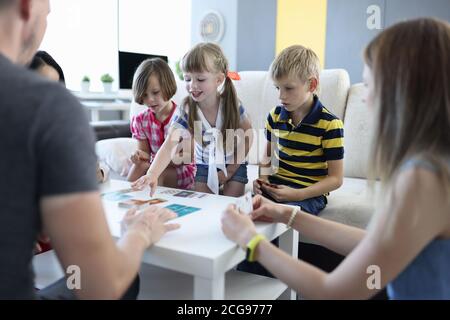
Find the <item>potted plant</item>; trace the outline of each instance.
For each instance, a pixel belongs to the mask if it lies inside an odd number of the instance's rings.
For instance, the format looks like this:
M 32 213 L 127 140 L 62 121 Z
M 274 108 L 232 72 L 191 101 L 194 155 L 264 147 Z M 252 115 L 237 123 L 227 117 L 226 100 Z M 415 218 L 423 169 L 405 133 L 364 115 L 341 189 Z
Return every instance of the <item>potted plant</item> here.
M 84 76 L 82 79 L 81 84 L 81 92 L 85 93 L 89 92 L 90 88 L 90 78 L 88 76 Z
M 183 73 L 181 69 L 181 60 L 177 60 L 179 61 L 176 61 L 175 66 L 175 72 L 179 78 L 179 79 L 183 81 L 184 80 Z
M 101 76 L 101 81 L 103 84 L 105 94 L 111 92 L 112 86 L 112 82 L 113 84 L 114 78 L 108 73 Z

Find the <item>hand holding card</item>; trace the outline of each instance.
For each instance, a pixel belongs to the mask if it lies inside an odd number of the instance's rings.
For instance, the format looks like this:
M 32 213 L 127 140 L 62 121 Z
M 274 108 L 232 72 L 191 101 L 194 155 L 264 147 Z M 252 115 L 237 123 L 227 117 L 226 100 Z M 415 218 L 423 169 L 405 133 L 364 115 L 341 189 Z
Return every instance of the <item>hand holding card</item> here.
M 257 179 L 257 183 L 258 182 L 260 186 L 266 186 L 274 188 L 278 188 L 278 185 L 271 183 L 268 182 L 268 181 L 260 179 Z
M 253 211 L 253 207 L 252 198 L 251 192 L 247 192 L 244 196 L 237 198 L 236 203 L 236 205 L 237 209 L 245 214 L 249 214 Z

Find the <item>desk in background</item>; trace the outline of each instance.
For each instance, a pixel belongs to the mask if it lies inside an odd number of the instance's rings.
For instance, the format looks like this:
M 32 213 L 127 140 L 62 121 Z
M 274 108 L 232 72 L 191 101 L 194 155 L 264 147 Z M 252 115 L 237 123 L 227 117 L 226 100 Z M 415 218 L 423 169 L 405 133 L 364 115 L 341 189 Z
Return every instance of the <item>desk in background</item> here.
M 118 92 L 111 93 L 91 92 L 86 93 L 78 92 L 72 92 L 80 101 L 86 108 L 90 113 L 91 117 L 91 121 L 95 122 L 100 121 L 100 111 L 120 111 L 120 120 L 129 120 L 130 113 L 130 107 L 132 100 L 131 91 L 120 91 Z

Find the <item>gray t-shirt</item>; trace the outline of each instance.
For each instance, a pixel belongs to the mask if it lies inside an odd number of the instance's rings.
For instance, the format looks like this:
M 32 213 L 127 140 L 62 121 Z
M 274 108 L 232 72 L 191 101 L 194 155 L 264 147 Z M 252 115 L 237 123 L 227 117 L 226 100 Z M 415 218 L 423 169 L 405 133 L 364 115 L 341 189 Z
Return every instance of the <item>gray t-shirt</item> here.
M 39 207 L 40 199 L 48 196 L 97 190 L 95 143 L 94 134 L 88 122 L 85 111 L 76 98 L 58 83 L 48 81 L 20 66 L 12 64 L 7 58 L 0 54 L 0 213 L 0 299 L 25 299 L 34 298 L 34 276 L 31 264 L 36 237 L 41 229 L 41 213 Z

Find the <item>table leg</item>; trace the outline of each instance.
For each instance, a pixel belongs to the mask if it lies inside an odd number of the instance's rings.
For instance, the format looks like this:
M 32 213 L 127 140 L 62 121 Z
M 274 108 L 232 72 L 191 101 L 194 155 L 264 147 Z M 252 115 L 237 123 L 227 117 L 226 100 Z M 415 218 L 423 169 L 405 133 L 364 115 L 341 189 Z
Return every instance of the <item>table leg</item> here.
M 99 111 L 97 110 L 91 110 L 91 121 L 96 121 L 94 122 L 99 121 Z
M 290 229 L 282 234 L 279 238 L 279 248 L 286 252 L 295 258 L 298 259 L 298 233 L 295 229 Z M 286 293 L 282 295 L 287 298 L 290 295 L 290 300 L 296 300 L 297 293 L 293 290 L 291 288 L 290 293 L 284 292 Z
M 122 119 L 120 120 L 130 120 L 130 111 L 128 110 L 123 110 L 125 111 L 122 111 L 121 117 Z
M 225 297 L 225 275 L 223 274 L 218 277 L 213 279 L 209 279 L 197 276 L 194 276 L 194 300 L 223 300 Z

